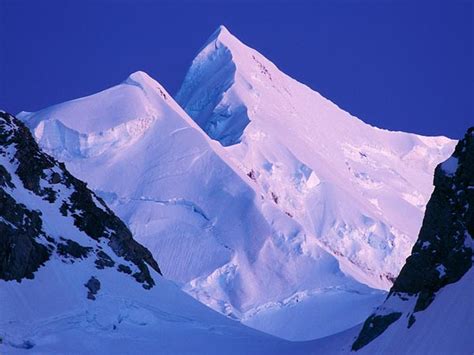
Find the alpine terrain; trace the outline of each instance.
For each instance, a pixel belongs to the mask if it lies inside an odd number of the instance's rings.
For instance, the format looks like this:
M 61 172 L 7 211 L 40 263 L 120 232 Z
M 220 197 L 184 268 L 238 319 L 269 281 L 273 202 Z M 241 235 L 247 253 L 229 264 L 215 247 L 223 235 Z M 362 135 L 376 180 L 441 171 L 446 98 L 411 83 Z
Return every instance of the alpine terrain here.
M 41 151 L 28 130 L 19 120 L 0 110 L 0 354 L 113 354 L 150 353 L 170 354 L 199 353 L 214 354 L 231 353 L 235 354 L 290 353 L 299 352 L 300 346 L 250 329 L 211 310 L 184 293 L 173 283 L 162 278 L 157 263 L 149 251 L 133 239 L 127 227 L 87 185 L 70 174 L 64 165 Z
M 352 350 L 361 350 L 368 353 L 447 354 L 466 354 L 474 352 L 474 339 L 471 332 L 474 327 L 474 273 L 472 269 L 474 241 L 474 126 L 458 144 L 453 155 L 446 161 L 437 167 L 434 178 L 435 189 L 428 204 L 419 237 L 411 253 L 394 284 L 385 302 L 366 320 L 360 333 L 352 346 Z
M 407 133 L 387 131 L 367 125 L 304 85 L 288 77 L 262 55 L 243 44 L 221 26 L 211 37 L 194 60 L 175 101 L 162 86 L 143 72 L 132 73 L 123 83 L 93 95 L 49 107 L 34 113 L 23 112 L 18 116 L 31 130 L 42 149 L 64 163 L 70 171 L 84 181 L 127 225 L 137 240 L 146 247 L 159 262 L 163 274 L 201 302 L 228 316 L 260 330 L 291 340 L 304 340 L 322 337 L 348 329 L 360 323 L 382 302 L 410 252 L 420 228 L 426 203 L 432 191 L 432 177 L 435 167 L 453 152 L 455 141 L 442 137 L 425 137 Z

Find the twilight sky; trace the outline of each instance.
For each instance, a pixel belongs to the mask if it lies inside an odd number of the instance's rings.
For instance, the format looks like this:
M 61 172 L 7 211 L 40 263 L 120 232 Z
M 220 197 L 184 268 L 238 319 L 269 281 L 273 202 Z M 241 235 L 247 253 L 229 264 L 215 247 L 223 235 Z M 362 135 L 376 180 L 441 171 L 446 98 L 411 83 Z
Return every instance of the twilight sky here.
M 15 113 L 22 110 L 33 111 L 53 104 L 91 94 L 121 82 L 133 71 L 144 70 L 166 87 L 171 94 L 176 92 L 193 57 L 218 25 L 223 24 L 242 41 L 262 53 L 286 73 L 316 90 L 339 106 L 369 123 L 384 128 L 407 131 L 429 135 L 445 135 L 459 139 L 469 125 L 474 125 L 474 57 L 473 2 L 460 0 L 427 2 L 354 0 L 318 1 L 261 1 L 149 0 L 44 1 L 0 0 L 0 108 Z

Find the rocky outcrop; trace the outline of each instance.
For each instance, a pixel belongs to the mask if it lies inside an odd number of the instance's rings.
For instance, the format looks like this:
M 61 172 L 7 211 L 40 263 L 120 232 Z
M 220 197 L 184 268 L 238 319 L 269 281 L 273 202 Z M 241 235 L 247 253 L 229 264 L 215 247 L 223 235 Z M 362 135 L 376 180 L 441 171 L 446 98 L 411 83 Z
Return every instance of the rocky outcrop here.
M 57 250 L 58 254 L 65 258 L 80 259 L 86 258 L 93 249 L 93 248 L 89 247 L 85 247 L 76 242 L 72 240 L 61 238 L 61 242 L 57 244 Z
M 63 259 L 72 262 L 76 259 L 83 259 L 94 256 L 97 268 L 113 267 L 117 264 L 113 259 L 118 256 L 135 265 L 135 271 L 125 265 L 120 268 L 121 272 L 130 270 L 130 274 L 146 288 L 150 288 L 155 284 L 148 267 L 160 273 L 159 266 L 147 249 L 133 239 L 131 232 L 125 225 L 87 185 L 70 174 L 63 164 L 41 151 L 27 128 L 21 121 L 6 113 L 0 111 L 0 154 L 5 164 L 0 164 L 0 279 L 19 281 L 23 278 L 32 278 L 35 271 L 50 258 L 52 253 L 56 253 Z M 23 185 L 22 188 L 51 204 L 61 206 L 57 209 L 63 217 L 72 217 L 77 228 L 93 240 L 98 242 L 105 241 L 116 255 L 111 256 L 104 252 L 100 243 L 95 243 L 96 247 L 84 246 L 66 237 L 55 237 L 47 234 L 43 229 L 43 219 L 47 219 L 49 215 L 42 215 L 42 211 L 30 210 L 23 204 L 17 202 L 14 197 L 18 188 L 15 184 Z
M 400 318 L 402 314 L 401 312 L 394 312 L 384 315 L 378 315 L 374 314 L 369 317 L 365 322 L 364 327 L 365 331 L 361 332 L 361 333 L 354 343 L 352 347 L 353 350 L 357 350 L 361 348 L 376 338 L 384 332 L 389 326 Z
M 84 286 L 88 289 L 87 298 L 91 300 L 95 300 L 96 298 L 96 296 L 101 287 L 101 283 L 100 282 L 96 277 L 92 276 L 87 282 Z
M 358 337 L 352 347 L 353 351 L 363 347 L 382 334 L 390 325 L 398 320 L 403 313 L 395 311 L 402 304 L 407 304 L 402 311 L 407 315 L 401 319 L 407 319 L 406 327 L 410 328 L 415 324 L 417 313 L 428 309 L 435 298 L 438 291 L 447 285 L 459 281 L 472 266 L 473 256 L 474 216 L 474 126 L 467 131 L 464 138 L 458 144 L 451 158 L 439 165 L 436 169 L 434 179 L 435 189 L 428 204 L 419 237 L 394 284 L 384 304 L 372 315 L 367 319 Z
M 0 279 L 9 280 L 15 280 L 19 281 L 23 278 L 33 278 L 33 273 L 43 264 L 48 260 L 52 250 L 37 240 L 45 236 L 42 227 L 42 222 L 40 214 L 36 211 L 30 211 L 23 205 L 18 203 L 0 187 Z

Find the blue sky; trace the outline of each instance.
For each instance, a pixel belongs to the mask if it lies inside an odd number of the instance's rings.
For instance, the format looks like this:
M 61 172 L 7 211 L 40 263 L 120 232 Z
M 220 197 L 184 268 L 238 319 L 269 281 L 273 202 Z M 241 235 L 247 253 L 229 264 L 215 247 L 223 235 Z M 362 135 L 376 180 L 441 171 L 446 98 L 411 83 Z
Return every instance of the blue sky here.
M 420 2 L 400 1 L 245 1 L 153 1 L 147 0 L 45 1 L 0 0 L 0 107 L 14 113 L 21 110 L 34 111 L 52 104 L 87 95 L 106 88 L 123 80 L 133 71 L 144 70 L 160 82 L 172 93 L 176 92 L 193 57 L 211 33 L 222 23 L 245 43 L 258 50 L 289 75 L 315 89 L 341 107 L 369 123 L 383 128 L 459 138 L 470 124 L 474 126 L 473 3 L 469 1 Z

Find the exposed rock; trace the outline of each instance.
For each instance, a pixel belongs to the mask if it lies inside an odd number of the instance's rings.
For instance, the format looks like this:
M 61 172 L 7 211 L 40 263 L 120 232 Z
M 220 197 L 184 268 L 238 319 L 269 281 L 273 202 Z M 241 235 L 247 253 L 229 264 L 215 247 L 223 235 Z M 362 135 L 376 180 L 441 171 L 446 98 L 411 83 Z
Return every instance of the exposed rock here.
M 125 225 L 105 204 L 102 199 L 97 196 L 91 191 L 87 187 L 85 183 L 73 177 L 66 169 L 63 174 L 66 183 L 75 188 L 75 190 L 70 198 L 70 204 L 66 207 L 73 217 L 76 226 L 92 238 L 97 240 L 103 237 L 109 239 L 109 245 L 116 254 L 123 257 L 127 260 L 131 261 L 139 267 L 141 276 L 136 279 L 153 287 L 154 282 L 150 275 L 146 264 L 147 264 L 161 274 L 161 272 L 151 253 L 144 247 L 133 239 L 132 234 Z M 96 206 L 94 199 L 100 203 L 101 207 Z
M 273 192 L 271 192 L 271 194 L 272 200 L 276 203 L 274 204 L 278 204 L 279 199 L 277 195 Z
M 97 293 L 100 289 L 101 285 L 99 280 L 93 276 L 87 281 L 87 283 L 83 285 L 88 289 L 87 298 L 95 301 Z
M 61 175 L 59 173 L 55 172 L 54 172 L 51 177 L 50 182 L 53 184 L 57 184 L 61 182 Z
M 357 339 L 352 346 L 352 350 L 358 350 L 370 342 L 384 332 L 389 326 L 391 324 L 396 321 L 401 317 L 402 313 L 400 312 L 395 312 L 385 315 L 371 315 L 365 322 L 361 334 Z
M 67 216 L 68 214 L 69 206 L 67 202 L 63 201 L 63 202 L 59 210 L 60 210 L 60 211 L 63 216 Z
M 46 178 L 45 170 L 54 167 L 55 163 L 54 159 L 40 151 L 34 139 L 31 135 L 28 128 L 20 121 L 6 113 L 0 113 L 0 145 L 6 147 L 13 144 L 16 149 L 14 157 L 18 165 L 16 173 L 22 182 L 25 188 L 32 191 L 36 194 L 42 196 L 47 196 L 48 200 L 53 198 L 51 191 L 45 191 L 40 185 L 40 180 Z
M 23 278 L 33 278 L 33 273 L 45 262 L 49 259 L 50 252 L 46 246 L 38 243 L 37 238 L 44 235 L 41 218 L 39 212 L 27 210 L 24 205 L 18 204 L 2 187 L 0 190 L 0 279 L 7 280 L 15 280 L 19 281 Z
M 33 277 L 33 273 L 47 260 L 56 245 L 58 254 L 63 257 L 79 259 L 86 258 L 92 254 L 92 248 L 82 246 L 73 240 L 57 241 L 42 230 L 42 218 L 39 212 L 29 210 L 24 206 L 16 202 L 7 191 L 15 188 L 12 181 L 12 173 L 16 174 L 25 188 L 48 202 L 53 203 L 59 198 L 60 205 L 59 212 L 64 216 L 72 216 L 76 227 L 95 241 L 105 240 L 115 254 L 135 264 L 138 270 L 132 276 L 146 288 L 151 288 L 155 283 L 149 271 L 148 265 L 161 274 L 158 265 L 148 250 L 133 239 L 132 234 L 125 225 L 106 205 L 104 201 L 87 188 L 87 184 L 72 176 L 66 169 L 64 165 L 40 150 L 30 132 L 21 121 L 6 113 L 0 112 L 0 154 L 8 158 L 10 163 L 16 167 L 16 171 L 8 171 L 5 166 L 0 165 L 0 278 L 7 280 L 20 280 L 25 277 Z M 100 250 L 95 261 L 98 268 L 113 267 L 115 263 L 113 257 Z M 61 189 L 71 191 L 70 194 L 60 194 Z M 120 271 L 128 273 L 128 268 Z M 44 246 L 40 241 L 42 237 Z
M 11 176 L 7 170 L 1 164 L 0 166 L 0 185 L 1 187 L 5 187 L 14 188 L 14 186 L 11 180 Z
M 251 180 L 256 181 L 257 179 L 255 171 L 252 169 L 251 171 L 247 173 L 247 175 Z
M 96 267 L 99 269 L 103 269 L 106 267 L 112 267 L 116 264 L 115 263 L 109 255 L 102 251 L 98 251 L 97 254 L 97 258 L 95 261 Z
M 117 269 L 120 273 L 121 272 L 128 274 L 131 274 L 132 272 L 132 271 L 129 266 L 121 264 L 119 264 Z
M 64 242 L 57 244 L 57 250 L 58 254 L 65 257 L 69 257 L 78 259 L 82 259 L 87 257 L 89 253 L 94 249 L 90 247 L 85 247 L 74 241 L 69 239 L 63 239 Z
M 419 295 L 414 312 L 425 310 L 432 301 L 436 292 L 445 285 L 456 282 L 471 268 L 473 251 L 469 243 L 464 243 L 468 237 L 471 241 L 474 234 L 474 183 L 474 137 L 472 136 L 473 128 L 471 128 L 463 139 L 458 144 L 453 155 L 458 164 L 455 172 L 451 173 L 443 169 L 444 163 L 436 167 L 434 181 L 435 189 L 427 206 L 425 216 L 418 240 L 414 246 L 412 252 L 389 293 L 406 293 L 410 295 Z M 446 271 L 442 275 L 439 271 L 439 265 Z
M 472 266 L 473 257 L 474 211 L 474 126 L 467 131 L 463 140 L 459 141 L 451 158 L 437 167 L 435 171 L 434 181 L 435 189 L 427 205 L 422 227 L 417 241 L 414 246 L 410 255 L 395 282 L 385 302 L 376 312 L 367 319 L 358 337 L 352 346 L 353 350 L 358 350 L 382 334 L 388 326 L 398 320 L 402 313 L 396 311 L 401 302 L 406 302 L 405 308 L 401 311 L 406 312 L 408 320 L 406 325 L 409 329 L 416 323 L 415 313 L 426 310 L 434 300 L 438 291 L 448 284 L 454 283 L 460 280 Z M 395 311 L 389 315 L 384 315 L 385 309 L 391 309 Z

